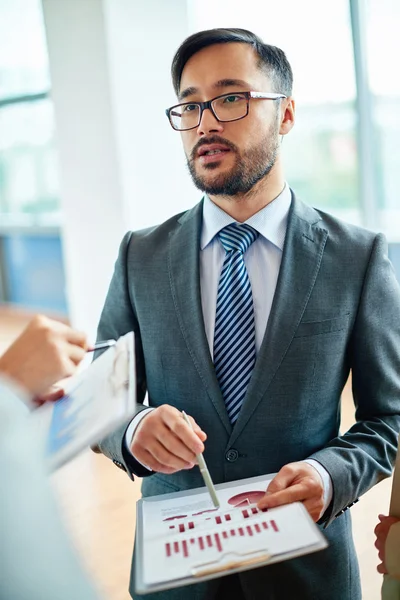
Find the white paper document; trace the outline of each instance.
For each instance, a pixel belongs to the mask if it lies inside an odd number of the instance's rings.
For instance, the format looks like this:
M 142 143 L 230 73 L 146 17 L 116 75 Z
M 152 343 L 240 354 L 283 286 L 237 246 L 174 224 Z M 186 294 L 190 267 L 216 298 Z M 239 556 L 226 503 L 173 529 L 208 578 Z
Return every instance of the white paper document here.
M 136 402 L 136 387 L 134 349 L 134 334 L 130 332 L 118 340 L 116 344 L 107 350 L 84 370 L 69 380 L 65 396 L 55 403 L 47 403 L 31 412 L 32 425 L 39 430 L 39 436 L 43 441 L 50 471 L 58 468 L 85 448 L 95 444 L 125 421 L 133 416 Z
M 208 491 L 204 488 L 187 492 L 149 498 L 139 501 L 137 545 L 136 551 L 139 557 L 136 566 L 135 584 L 138 594 L 178 586 L 287 559 L 324 548 L 328 543 L 301 503 L 296 503 L 260 512 L 255 505 L 265 492 L 273 475 L 264 476 L 215 486 L 221 506 L 218 510 L 214 508 Z

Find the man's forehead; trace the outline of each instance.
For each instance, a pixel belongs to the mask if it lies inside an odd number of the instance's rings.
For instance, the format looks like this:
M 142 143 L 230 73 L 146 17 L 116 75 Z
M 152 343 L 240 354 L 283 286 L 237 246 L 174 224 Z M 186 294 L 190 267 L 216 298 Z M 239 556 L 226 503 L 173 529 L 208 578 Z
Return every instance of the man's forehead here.
M 217 90 L 217 93 L 224 93 L 222 88 L 236 87 L 240 89 L 247 89 L 262 82 L 264 86 L 269 84 L 269 79 L 265 70 L 260 67 L 258 55 L 249 44 L 237 43 L 227 43 L 225 44 L 215 44 L 200 50 L 191 57 L 184 66 L 181 77 L 179 98 L 183 98 L 206 90 Z

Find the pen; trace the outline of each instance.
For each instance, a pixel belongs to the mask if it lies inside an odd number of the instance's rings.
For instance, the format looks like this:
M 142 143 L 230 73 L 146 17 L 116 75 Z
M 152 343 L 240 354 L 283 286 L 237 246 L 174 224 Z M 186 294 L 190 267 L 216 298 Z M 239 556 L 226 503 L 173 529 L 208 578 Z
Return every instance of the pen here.
M 87 352 L 91 352 L 99 350 L 108 348 L 114 346 L 116 343 L 116 341 L 112 339 L 109 340 L 99 341 L 92 346 L 88 348 Z
M 214 507 L 220 508 L 220 504 L 217 497 L 215 488 L 213 483 L 209 472 L 204 459 L 203 455 L 201 454 L 196 454 L 196 456 L 200 470 L 202 476 L 205 484 L 210 494 Z M 186 422 L 190 427 L 193 431 L 193 427 L 188 417 L 184 411 L 182 411 L 182 415 Z

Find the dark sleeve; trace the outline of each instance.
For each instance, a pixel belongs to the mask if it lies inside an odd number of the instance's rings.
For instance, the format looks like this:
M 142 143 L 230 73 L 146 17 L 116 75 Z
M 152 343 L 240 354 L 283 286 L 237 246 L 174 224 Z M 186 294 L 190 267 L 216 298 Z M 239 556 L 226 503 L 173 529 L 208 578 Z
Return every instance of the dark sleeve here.
M 132 232 L 128 232 L 124 237 L 121 243 L 112 278 L 101 315 L 97 331 L 97 340 L 116 339 L 132 330 L 135 336 L 136 375 L 137 389 L 137 406 L 135 414 L 146 408 L 143 404 L 147 389 L 144 364 L 143 352 L 139 328 L 134 306 L 131 300 L 129 288 L 129 266 L 128 261 L 130 245 L 132 241 Z M 102 440 L 94 450 L 102 453 L 109 458 L 120 468 L 126 471 L 133 480 L 133 475 L 144 476 L 149 475 L 149 471 L 141 466 L 128 451 L 124 443 L 126 431 L 131 419 Z M 96 359 L 100 352 L 95 354 Z
M 360 496 L 377 483 L 390 475 L 395 460 L 400 422 L 400 289 L 387 254 L 387 245 L 383 235 L 377 235 L 372 248 L 349 348 L 353 394 L 356 411 L 356 423 L 343 435 L 331 440 L 327 447 L 309 456 L 322 464 L 331 476 L 333 484 L 333 500 L 323 519 L 328 524 L 357 500 Z

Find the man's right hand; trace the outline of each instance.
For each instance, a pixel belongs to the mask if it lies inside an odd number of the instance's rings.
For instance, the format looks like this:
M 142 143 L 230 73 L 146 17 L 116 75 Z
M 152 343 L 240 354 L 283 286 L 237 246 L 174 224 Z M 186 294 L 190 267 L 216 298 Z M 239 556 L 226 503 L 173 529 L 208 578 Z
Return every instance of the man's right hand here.
M 56 382 L 72 375 L 76 370 L 77 366 L 85 356 L 88 346 L 85 334 L 74 330 L 60 322 L 49 319 L 43 316 L 35 316 L 24 331 L 0 358 L 0 373 L 14 381 L 34 397 L 39 396 L 44 393 Z
M 204 442 L 207 437 L 191 416 L 189 416 L 194 430 L 186 423 L 180 411 L 169 405 L 163 405 L 151 411 L 142 419 L 135 432 L 131 445 L 131 452 L 138 461 L 154 471 L 167 474 L 173 473 L 183 469 L 191 469 L 196 463 L 196 455 L 204 451 Z

